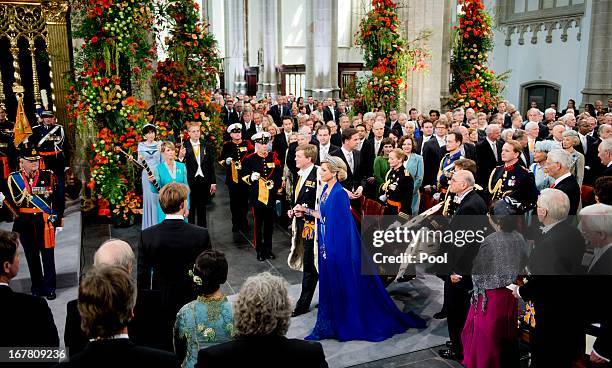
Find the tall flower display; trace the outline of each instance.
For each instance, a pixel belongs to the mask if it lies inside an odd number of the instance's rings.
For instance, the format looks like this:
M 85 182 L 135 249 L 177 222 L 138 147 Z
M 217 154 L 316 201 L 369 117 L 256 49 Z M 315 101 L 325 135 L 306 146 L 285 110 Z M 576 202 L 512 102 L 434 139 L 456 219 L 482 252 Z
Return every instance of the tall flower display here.
M 76 69 L 71 89 L 69 112 L 76 122 L 78 141 L 84 145 L 78 151 L 84 160 L 88 160 L 90 170 L 88 187 L 91 191 L 91 198 L 97 206 L 99 215 L 113 218 L 118 223 L 131 223 L 140 208 L 140 200 L 135 190 L 135 170 L 117 150 L 119 148 L 129 154 L 135 154 L 141 128 L 147 121 L 147 105 L 137 94 L 138 87 L 151 76 L 154 52 L 148 40 L 153 18 L 152 0 L 128 1 L 108 0 L 75 1 L 72 5 L 77 24 L 74 37 L 83 39 L 84 43 L 75 56 Z
M 457 0 L 461 7 L 461 12 L 458 17 L 459 21 L 459 26 L 455 28 L 451 59 L 452 79 L 450 86 L 451 97 L 448 104 L 452 107 L 470 107 L 478 111 L 490 111 L 496 106 L 503 88 L 503 82 L 507 76 L 506 74 L 497 75 L 487 67 L 488 55 L 494 46 L 491 16 L 486 12 L 483 0 Z
M 356 42 L 363 50 L 366 69 L 371 69 L 372 75 L 366 80 L 361 82 L 360 89 L 361 98 L 366 108 L 371 111 L 375 109 L 385 111 L 397 108 L 400 104 L 402 93 L 407 87 L 406 80 L 408 70 L 421 71 L 427 69 L 426 60 L 429 56 L 427 50 L 416 46 L 422 38 L 427 38 L 428 34 L 424 33 L 416 40 L 409 42 L 401 35 L 399 30 L 400 24 L 397 12 L 397 3 L 393 0 L 372 0 L 372 10 L 361 20 Z
M 220 115 L 220 106 L 213 101 L 212 90 L 216 85 L 217 69 L 220 62 L 217 49 L 217 42 L 208 30 L 208 26 L 199 20 L 199 5 L 191 0 L 169 0 L 159 9 L 158 16 L 161 23 L 168 25 L 169 31 L 169 37 L 167 47 L 167 59 L 158 63 L 156 72 L 153 77 L 154 82 L 155 116 L 158 121 L 171 123 L 171 128 L 179 138 L 185 128 L 185 124 L 189 122 L 200 122 L 202 126 L 202 132 L 205 138 L 220 148 L 222 143 L 223 131 Z

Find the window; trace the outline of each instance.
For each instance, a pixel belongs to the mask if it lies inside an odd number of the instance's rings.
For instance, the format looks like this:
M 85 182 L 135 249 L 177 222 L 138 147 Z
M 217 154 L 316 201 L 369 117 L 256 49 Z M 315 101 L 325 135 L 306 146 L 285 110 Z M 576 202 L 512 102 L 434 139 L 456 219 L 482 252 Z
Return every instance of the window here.
M 542 21 L 546 19 L 571 16 L 584 14 L 584 0 L 498 0 L 497 14 L 498 20 L 500 24 L 515 23 L 520 23 L 524 21 L 531 21 L 535 20 Z
M 304 97 L 305 93 L 304 91 L 305 85 L 305 73 L 286 73 L 285 76 L 285 95 L 291 94 L 295 95 L 297 99 L 297 97 Z

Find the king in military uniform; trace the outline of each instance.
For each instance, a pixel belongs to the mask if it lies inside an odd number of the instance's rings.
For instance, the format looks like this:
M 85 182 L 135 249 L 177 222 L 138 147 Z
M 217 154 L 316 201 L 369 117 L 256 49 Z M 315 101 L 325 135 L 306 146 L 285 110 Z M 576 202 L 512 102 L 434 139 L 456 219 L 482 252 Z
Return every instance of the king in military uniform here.
M 242 180 L 249 186 L 249 202 L 253 212 L 254 226 L 254 239 L 253 244 L 257 253 L 257 260 L 262 261 L 269 259 L 275 259 L 276 257 L 272 252 L 272 240 L 274 221 L 276 196 L 281 189 L 282 179 L 281 164 L 275 152 L 268 153 L 268 144 L 270 140 L 270 133 L 266 132 L 261 132 L 253 135 L 251 139 L 255 144 L 255 152 L 245 157 L 242 164 L 243 174 Z
M 69 168 L 69 159 L 67 149 L 67 143 L 64 130 L 62 126 L 56 123 L 53 111 L 45 111 L 40 115 L 43 120 L 43 124 L 36 126 L 32 128 L 32 134 L 28 140 L 37 150 L 42 157 L 41 164 L 41 169 L 51 170 L 55 174 L 57 181 L 57 190 L 55 194 L 58 198 L 58 205 L 61 198 L 61 211 L 63 212 L 65 204 L 64 196 L 65 190 L 65 173 Z
M 248 187 L 242 179 L 242 160 L 255 149 L 248 141 L 242 139 L 242 131 L 240 123 L 234 123 L 227 128 L 227 132 L 230 136 L 230 140 L 224 142 L 220 157 L 219 164 L 226 168 L 226 177 L 225 182 L 228 188 L 230 201 L 230 209 L 232 217 L 232 232 L 246 231 L 248 227 L 247 219 L 248 205 Z
M 491 173 L 488 184 L 488 190 L 490 198 L 490 203 L 492 204 L 503 198 L 508 197 L 513 198 L 513 202 L 516 206 L 517 213 L 524 213 L 535 207 L 538 195 L 538 191 L 535 185 L 535 180 L 533 174 L 524 167 L 518 163 L 520 155 L 523 151 L 522 145 L 515 141 L 508 141 L 503 145 L 501 155 L 503 165 L 499 166 Z
M 22 146 L 20 153 L 20 164 L 21 170 L 11 173 L 7 183 L 9 194 L 8 199 L 17 210 L 19 216 L 14 220 L 13 231 L 20 233 L 20 241 L 23 247 L 31 277 L 31 291 L 33 295 L 45 296 L 50 300 L 55 299 L 56 277 L 54 259 L 55 237 L 57 232 L 61 231 L 63 219 L 63 197 L 58 196 L 58 182 L 52 170 L 39 170 L 41 156 L 40 156 L 35 146 Z

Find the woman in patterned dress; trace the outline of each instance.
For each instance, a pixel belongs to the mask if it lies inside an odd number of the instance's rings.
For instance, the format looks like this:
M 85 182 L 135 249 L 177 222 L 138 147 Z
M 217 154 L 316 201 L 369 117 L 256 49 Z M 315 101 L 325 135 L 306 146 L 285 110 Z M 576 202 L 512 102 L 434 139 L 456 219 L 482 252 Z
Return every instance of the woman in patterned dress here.
M 190 273 L 195 288 L 198 295 L 197 299 L 183 306 L 177 314 L 174 330 L 174 348 L 183 368 L 194 367 L 200 350 L 207 347 L 231 340 L 234 334 L 234 324 L 231 304 L 225 295 L 221 292 L 220 287 L 227 279 L 228 265 L 225 255 L 219 250 L 206 250 L 199 255 L 193 269 Z

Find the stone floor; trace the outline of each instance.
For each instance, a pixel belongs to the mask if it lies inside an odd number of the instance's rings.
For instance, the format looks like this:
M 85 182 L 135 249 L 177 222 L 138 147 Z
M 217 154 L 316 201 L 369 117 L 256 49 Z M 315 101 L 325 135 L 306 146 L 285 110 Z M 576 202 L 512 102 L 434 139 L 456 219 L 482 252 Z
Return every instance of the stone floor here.
M 461 367 L 459 363 L 443 360 L 438 356 L 437 351 L 448 337 L 445 321 L 431 319 L 431 315 L 440 309 L 442 282 L 431 276 L 423 276 L 409 283 L 390 286 L 389 290 L 399 307 L 412 310 L 428 320 L 428 328 L 422 331 L 410 330 L 381 343 L 355 342 L 341 343 L 329 340 L 322 341 L 330 367 Z M 252 234 L 232 233 L 229 215 L 229 199 L 223 179 L 220 175 L 217 195 L 209 209 L 208 223 L 213 247 L 226 253 L 230 268 L 227 283 L 221 287 L 227 295 L 235 294 L 247 277 L 265 271 L 282 276 L 292 285 L 290 290 L 293 300 L 299 296 L 302 273 L 289 269 L 286 262 L 289 251 L 289 232 L 280 226 L 275 227 L 273 247 L 278 259 L 258 263 L 251 241 Z M 58 283 L 57 299 L 49 302 L 62 341 L 65 319 L 65 306 L 68 301 L 77 297 L 77 278 L 91 266 L 95 249 L 108 238 L 118 238 L 128 241 L 136 251 L 140 232 L 139 227 L 117 228 L 86 219 L 82 229 L 78 208 L 67 216 L 65 230 L 60 235 L 56 252 L 56 262 L 59 278 L 66 280 Z M 293 319 L 288 336 L 303 338 L 313 326 L 316 319 L 316 307 L 309 314 Z M 29 287 L 29 275 L 26 267 L 22 267 L 19 276 L 15 281 L 16 289 L 27 291 Z M 2 228 L 10 229 L 10 224 L 3 224 Z

